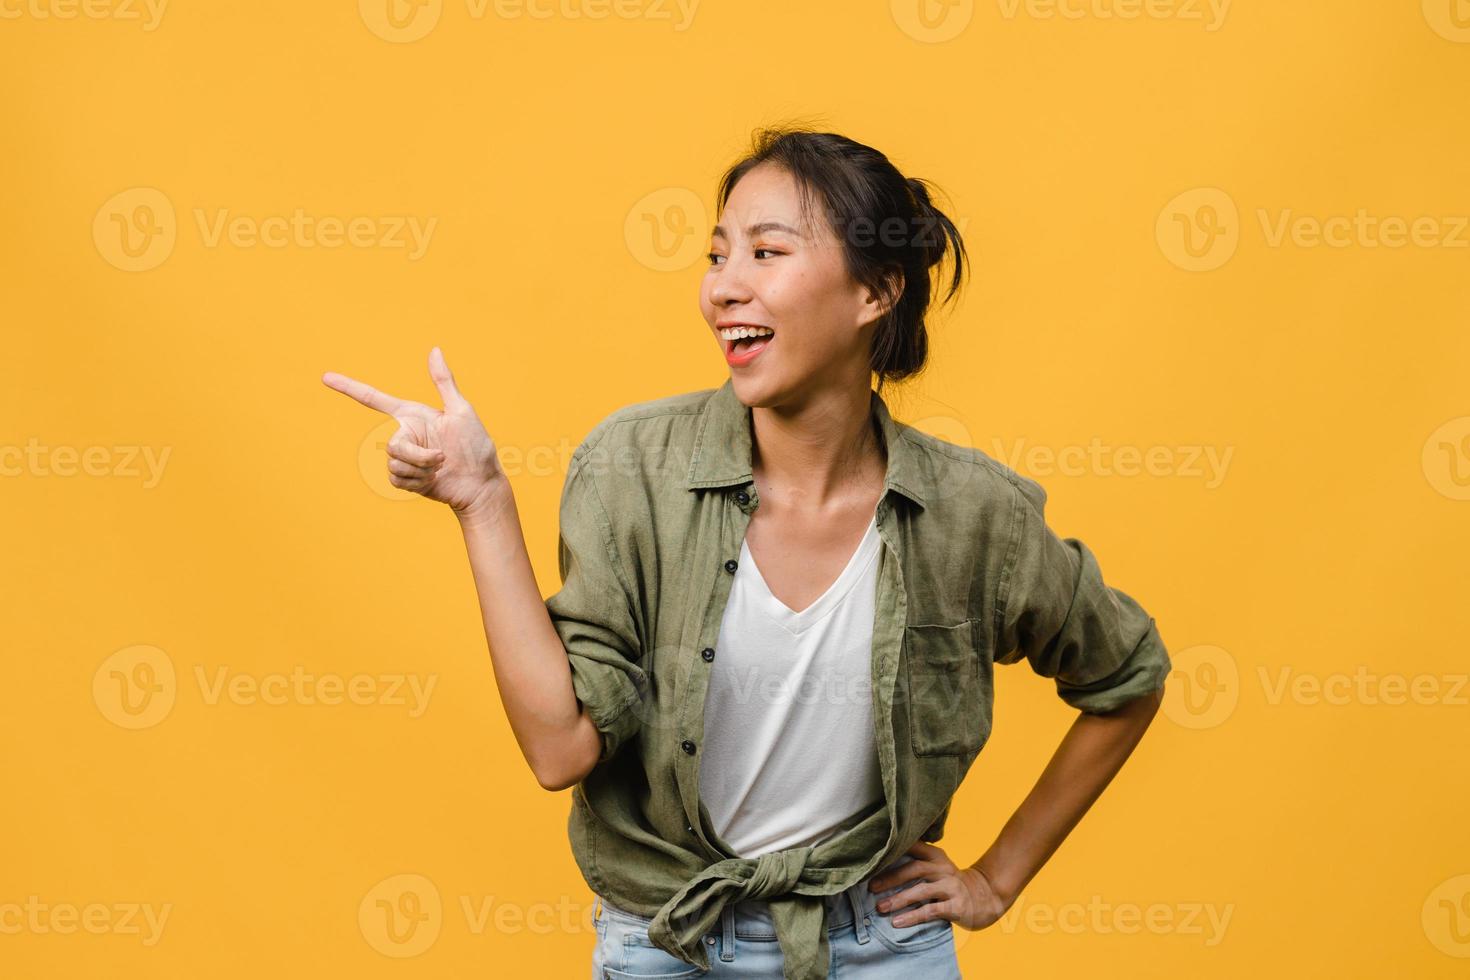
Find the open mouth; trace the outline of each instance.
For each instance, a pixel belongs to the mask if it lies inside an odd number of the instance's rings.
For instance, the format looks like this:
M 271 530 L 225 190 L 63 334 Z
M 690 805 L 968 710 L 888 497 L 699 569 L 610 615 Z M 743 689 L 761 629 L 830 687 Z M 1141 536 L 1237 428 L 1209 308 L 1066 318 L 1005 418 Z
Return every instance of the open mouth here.
M 773 340 L 774 331 L 765 327 L 739 325 L 734 327 L 720 329 L 719 333 L 727 358 L 733 362 L 739 362 L 749 359 L 762 350 Z

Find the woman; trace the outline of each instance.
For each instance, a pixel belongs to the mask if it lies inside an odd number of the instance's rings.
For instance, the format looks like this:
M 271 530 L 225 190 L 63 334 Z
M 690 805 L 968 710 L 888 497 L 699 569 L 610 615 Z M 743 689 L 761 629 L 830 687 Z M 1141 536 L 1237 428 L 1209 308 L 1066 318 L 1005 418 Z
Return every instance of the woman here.
M 945 442 L 893 420 L 880 394 L 884 383 L 915 375 L 926 360 L 932 272 L 950 260 L 947 300 L 961 285 L 967 256 L 955 224 L 934 206 L 924 182 L 902 176 L 882 153 L 836 134 L 771 130 L 724 176 L 699 307 L 731 375 L 721 386 L 630 405 L 603 418 L 574 452 L 561 501 L 560 590 L 542 603 L 509 486 L 490 439 L 435 348 L 429 363 L 444 409 L 402 401 L 335 373 L 324 382 L 403 424 L 386 448 L 392 484 L 451 505 L 464 533 L 500 693 L 520 748 L 542 787 L 574 790 L 569 830 L 575 859 L 597 897 L 593 977 L 886 977 L 957 978 L 953 924 L 975 931 L 997 921 L 1111 780 L 1153 719 L 1170 662 L 1153 620 L 1130 596 L 1104 583 L 1091 549 L 1046 527 L 1043 488 L 979 451 Z M 1028 797 L 980 859 L 961 867 L 938 847 L 954 792 L 990 734 L 993 665 L 1026 659 L 1080 715 Z

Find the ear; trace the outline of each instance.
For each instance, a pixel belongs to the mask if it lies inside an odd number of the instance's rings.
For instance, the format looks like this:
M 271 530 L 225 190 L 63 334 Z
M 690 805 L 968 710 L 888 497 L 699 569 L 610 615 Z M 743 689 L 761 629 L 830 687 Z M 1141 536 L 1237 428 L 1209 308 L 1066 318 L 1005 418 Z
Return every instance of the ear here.
M 877 321 L 891 311 L 901 296 L 905 285 L 905 278 L 901 268 L 894 266 L 885 279 L 885 286 L 881 291 L 864 290 L 863 325 Z

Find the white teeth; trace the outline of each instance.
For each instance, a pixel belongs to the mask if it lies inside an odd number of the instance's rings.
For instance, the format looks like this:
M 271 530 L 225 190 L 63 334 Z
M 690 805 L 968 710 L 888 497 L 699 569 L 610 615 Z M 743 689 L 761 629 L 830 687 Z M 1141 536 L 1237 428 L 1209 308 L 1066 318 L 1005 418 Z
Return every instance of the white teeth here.
M 734 340 L 747 337 L 772 335 L 775 331 L 765 327 L 737 327 L 719 330 L 719 336 L 725 340 Z

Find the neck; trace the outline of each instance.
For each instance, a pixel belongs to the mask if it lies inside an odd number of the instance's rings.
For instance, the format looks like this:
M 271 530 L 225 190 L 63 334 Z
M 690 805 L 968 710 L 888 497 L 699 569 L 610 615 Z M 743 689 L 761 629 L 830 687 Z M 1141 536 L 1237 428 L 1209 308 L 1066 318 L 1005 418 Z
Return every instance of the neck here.
M 865 385 L 819 391 L 798 405 L 752 408 L 753 447 L 752 452 L 753 476 L 763 497 L 770 496 L 783 507 L 793 506 L 805 511 L 819 511 L 848 502 L 854 495 L 869 496 L 874 484 L 882 485 L 887 461 L 871 408 L 871 390 Z

